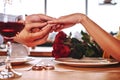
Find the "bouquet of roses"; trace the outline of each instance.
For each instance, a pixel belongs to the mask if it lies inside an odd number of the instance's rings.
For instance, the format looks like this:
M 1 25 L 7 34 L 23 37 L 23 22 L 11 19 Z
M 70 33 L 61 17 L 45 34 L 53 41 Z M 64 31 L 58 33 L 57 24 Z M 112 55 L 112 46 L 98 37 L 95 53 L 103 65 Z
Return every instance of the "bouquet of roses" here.
M 53 57 L 57 58 L 66 57 L 70 57 L 78 59 L 82 58 L 83 56 L 92 57 L 102 57 L 103 51 L 99 46 L 94 40 L 91 40 L 91 37 L 86 33 L 82 31 L 81 32 L 82 36 L 81 40 L 75 39 L 77 38 L 72 38 L 71 35 L 72 35 L 71 32 L 69 36 L 68 36 L 62 31 L 60 31 L 56 36 L 54 41 L 53 44 L 53 49 L 52 53 Z

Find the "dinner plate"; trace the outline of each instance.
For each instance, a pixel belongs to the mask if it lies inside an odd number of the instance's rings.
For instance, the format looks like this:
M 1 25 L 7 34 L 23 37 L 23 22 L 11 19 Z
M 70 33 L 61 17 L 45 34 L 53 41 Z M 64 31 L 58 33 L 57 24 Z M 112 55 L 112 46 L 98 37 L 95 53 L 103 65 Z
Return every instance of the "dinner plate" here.
M 54 60 L 55 62 L 59 64 L 63 64 L 71 66 L 84 67 L 97 67 L 109 65 L 116 64 L 120 63 L 119 62 L 113 59 L 109 59 L 97 58 L 84 58 L 80 59 L 68 58 L 58 58 Z
M 11 60 L 11 64 L 13 65 L 17 65 L 24 64 L 24 63 L 34 60 L 31 58 L 11 58 L 13 59 L 9 59 Z

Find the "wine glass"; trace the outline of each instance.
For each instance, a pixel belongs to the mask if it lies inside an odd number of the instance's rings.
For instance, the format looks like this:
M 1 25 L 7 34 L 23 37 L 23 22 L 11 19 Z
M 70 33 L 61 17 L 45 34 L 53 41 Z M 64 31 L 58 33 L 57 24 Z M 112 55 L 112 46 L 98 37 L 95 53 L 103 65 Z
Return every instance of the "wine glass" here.
M 17 10 L 21 10 L 19 9 L 15 9 L 13 8 L 17 8 L 18 5 L 16 5 L 16 1 L 20 1 L 18 0 L 3 0 L 3 7 L 2 5 L 3 9 L 3 13 L 0 13 L 0 33 L 4 38 L 4 42 L 6 43 L 7 51 L 7 56 L 5 61 L 5 65 L 6 65 L 4 70 L 2 71 L 0 71 L 0 79 L 5 79 L 18 77 L 22 76 L 22 74 L 18 72 L 16 72 L 16 71 L 12 69 L 10 58 L 12 50 L 12 44 L 10 43 L 14 42 L 13 39 L 14 36 L 24 28 L 24 23 L 23 23 L 20 21 L 18 21 L 23 19 L 22 15 L 14 14 L 15 12 L 13 11 Z

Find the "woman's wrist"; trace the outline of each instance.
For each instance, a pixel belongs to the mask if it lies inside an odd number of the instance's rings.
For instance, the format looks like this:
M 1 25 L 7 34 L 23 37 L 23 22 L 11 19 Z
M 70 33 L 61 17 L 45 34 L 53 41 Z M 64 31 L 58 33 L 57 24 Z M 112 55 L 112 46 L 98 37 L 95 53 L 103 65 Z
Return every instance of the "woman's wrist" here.
M 85 14 L 81 14 L 80 12 L 78 19 L 78 23 L 82 23 L 81 24 L 87 19 L 87 17 Z

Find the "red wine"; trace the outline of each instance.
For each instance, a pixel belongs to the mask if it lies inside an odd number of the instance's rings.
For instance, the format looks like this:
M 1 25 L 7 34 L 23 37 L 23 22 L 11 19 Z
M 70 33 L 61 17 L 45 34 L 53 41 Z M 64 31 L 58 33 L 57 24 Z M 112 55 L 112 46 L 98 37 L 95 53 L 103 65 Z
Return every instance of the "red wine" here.
M 11 22 L 0 22 L 0 34 L 7 38 L 15 37 L 14 36 L 18 33 L 16 32 L 20 32 L 24 27 L 24 24 L 23 23 Z

